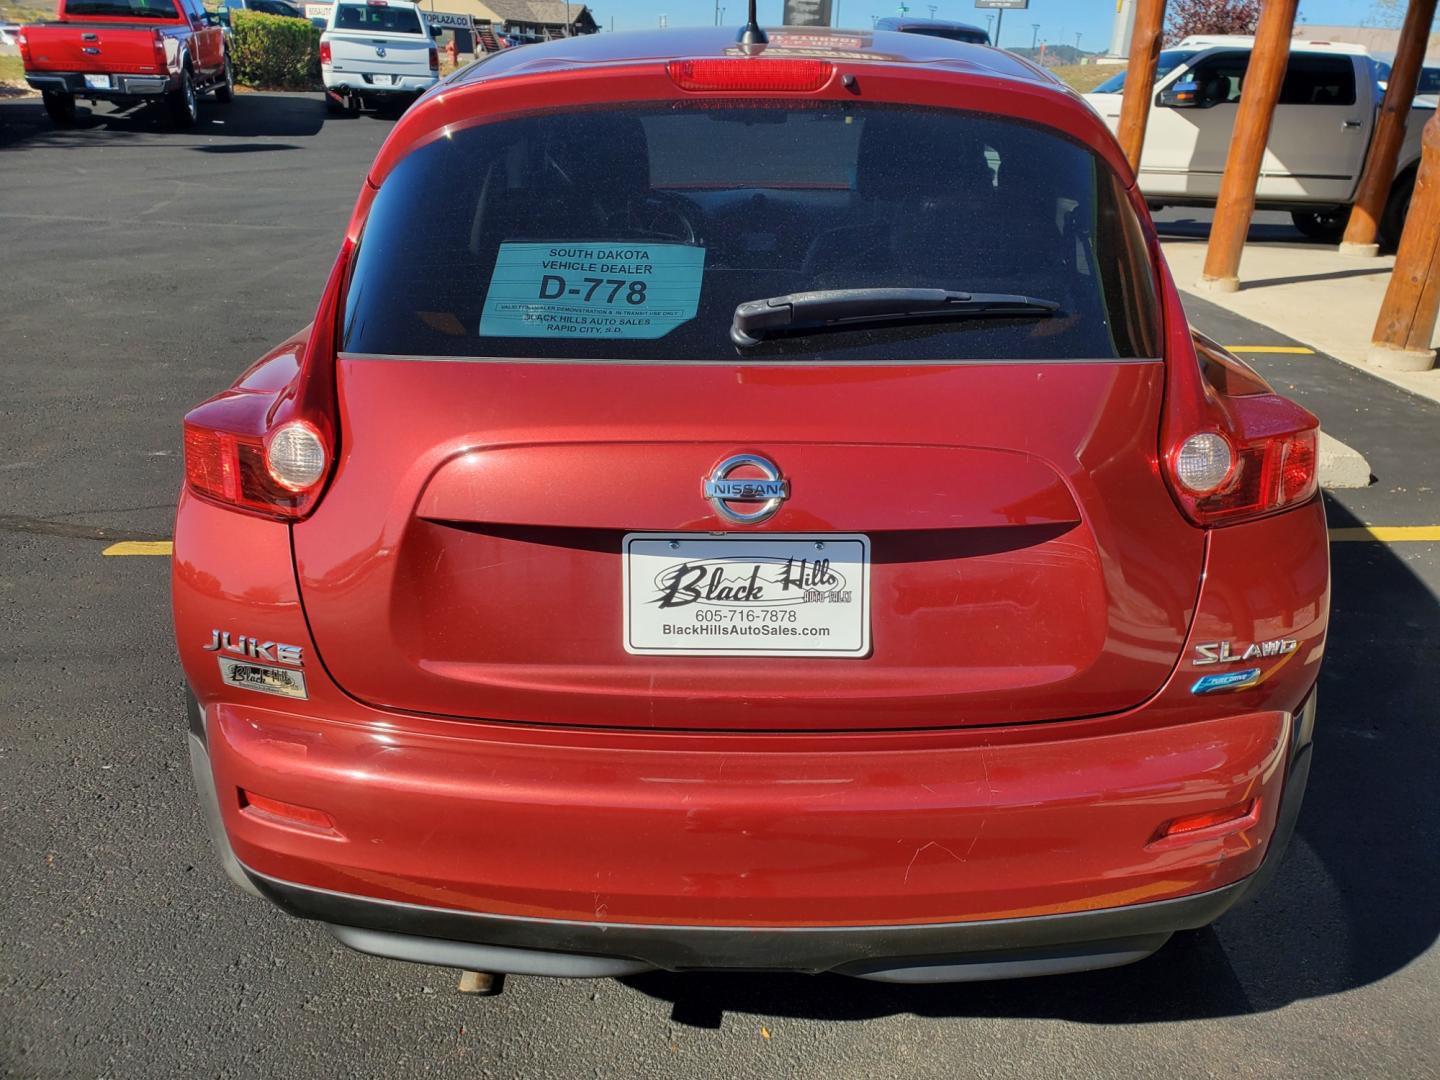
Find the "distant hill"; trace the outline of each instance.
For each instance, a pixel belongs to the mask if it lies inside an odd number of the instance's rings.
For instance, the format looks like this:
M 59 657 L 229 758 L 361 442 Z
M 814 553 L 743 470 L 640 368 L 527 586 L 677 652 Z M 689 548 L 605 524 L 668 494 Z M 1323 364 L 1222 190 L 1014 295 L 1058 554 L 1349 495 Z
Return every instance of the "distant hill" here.
M 1048 66 L 1068 66 L 1082 64 L 1086 58 L 1093 57 L 1095 53 L 1081 50 L 1072 45 L 1050 45 L 1043 48 L 1043 61 Z M 1032 49 L 1027 48 L 1011 48 L 1006 50 L 1029 59 L 1040 61 L 1042 56 L 1041 48 Z

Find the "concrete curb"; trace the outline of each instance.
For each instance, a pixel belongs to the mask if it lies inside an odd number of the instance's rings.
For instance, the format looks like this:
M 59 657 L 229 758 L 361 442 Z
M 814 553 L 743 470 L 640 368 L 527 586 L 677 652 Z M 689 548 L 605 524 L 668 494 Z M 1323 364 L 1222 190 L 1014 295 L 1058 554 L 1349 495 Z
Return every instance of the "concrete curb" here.
M 1321 430 L 1318 451 L 1318 466 L 1320 483 L 1323 488 L 1364 488 L 1370 486 L 1371 472 L 1368 462 L 1361 453 Z

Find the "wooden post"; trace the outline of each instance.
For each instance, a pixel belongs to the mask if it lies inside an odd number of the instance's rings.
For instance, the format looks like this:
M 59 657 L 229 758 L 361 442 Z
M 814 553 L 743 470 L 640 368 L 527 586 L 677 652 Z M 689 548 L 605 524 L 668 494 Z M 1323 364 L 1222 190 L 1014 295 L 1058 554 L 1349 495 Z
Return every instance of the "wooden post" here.
M 1413 98 L 1417 87 L 1438 0 L 1410 0 L 1397 46 L 1396 53 L 1375 131 L 1340 250 L 1342 254 L 1373 258 L 1378 253 L 1379 225 L 1388 200 Z
M 1238 269 L 1255 206 L 1255 191 L 1275 108 L 1286 70 L 1298 0 L 1264 0 L 1254 46 L 1244 81 L 1209 241 L 1200 287 L 1213 291 L 1233 292 L 1239 289 Z
M 1161 46 L 1166 0 L 1137 0 L 1135 22 L 1124 87 L 1117 137 L 1133 170 L 1138 176 L 1148 118 L 1152 103 L 1156 70 Z
M 1432 115 L 1423 130 L 1421 162 L 1408 216 L 1393 271 L 1376 325 L 1368 360 L 1377 367 L 1401 371 L 1423 371 L 1435 366 L 1435 353 L 1431 345 L 1440 305 L 1440 111 Z

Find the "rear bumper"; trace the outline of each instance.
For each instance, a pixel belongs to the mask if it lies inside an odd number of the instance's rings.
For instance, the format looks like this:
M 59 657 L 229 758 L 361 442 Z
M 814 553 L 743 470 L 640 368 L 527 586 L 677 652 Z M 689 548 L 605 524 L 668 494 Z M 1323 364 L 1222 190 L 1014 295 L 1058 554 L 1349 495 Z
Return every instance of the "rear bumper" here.
M 32 88 L 43 91 L 71 94 L 87 98 L 106 99 L 159 96 L 174 88 L 176 84 L 168 75 L 150 74 L 110 74 L 111 88 L 92 88 L 85 85 L 85 73 L 34 73 L 26 72 L 26 80 Z
M 416 96 L 428 90 L 438 82 L 438 75 L 424 76 L 400 76 L 393 85 L 383 86 L 374 84 L 370 74 L 358 72 L 338 72 L 325 71 L 322 79 L 327 90 L 343 94 L 353 93 L 365 96 Z
M 260 893 L 293 915 L 325 922 L 339 940 L 357 950 L 390 958 L 468 969 L 569 977 L 617 977 L 649 970 L 778 970 L 811 973 L 831 972 L 890 982 L 949 982 L 1052 974 L 1114 966 L 1143 959 L 1164 944 L 1172 932 L 1204 926 L 1218 918 L 1246 892 L 1248 881 L 1184 898 L 1089 911 L 1010 919 L 928 924 L 849 927 L 769 927 L 673 926 L 519 918 L 395 903 L 307 888 L 247 871 Z
M 915 752 L 713 753 L 587 745 L 578 753 L 558 741 L 545 745 L 374 732 L 262 710 L 217 706 L 192 718 L 192 760 L 231 874 L 297 916 L 320 920 L 354 948 L 389 957 L 477 969 L 571 976 L 620 975 L 651 968 L 829 971 L 900 981 L 950 981 L 1070 971 L 1129 962 L 1156 950 L 1173 931 L 1208 924 L 1272 871 L 1295 821 L 1308 769 L 1314 698 L 1297 714 L 1256 713 L 1144 732 L 1008 746 L 917 747 Z M 1234 834 L 1155 843 L 1161 822 L 1257 797 L 1262 810 L 1252 828 Z M 240 809 L 239 789 L 323 810 L 336 822 L 331 835 L 276 823 Z

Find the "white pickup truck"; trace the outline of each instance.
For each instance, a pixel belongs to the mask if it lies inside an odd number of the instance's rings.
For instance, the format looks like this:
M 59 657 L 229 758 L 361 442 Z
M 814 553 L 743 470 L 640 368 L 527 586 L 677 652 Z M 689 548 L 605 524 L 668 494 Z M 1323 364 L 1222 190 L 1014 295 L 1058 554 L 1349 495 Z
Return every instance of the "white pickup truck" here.
M 425 18 L 416 4 L 399 0 L 342 0 L 334 4 L 320 41 L 320 57 L 327 104 L 333 111 L 357 112 L 360 108 L 388 102 L 408 103 L 437 83 L 439 75 L 438 51 Z
M 1383 93 L 1378 80 L 1389 73 L 1359 45 L 1297 40 L 1292 43 L 1289 64 L 1276 109 L 1257 187 L 1257 208 L 1289 211 L 1298 229 L 1309 236 L 1334 242 L 1342 236 L 1374 129 Z M 1212 206 L 1216 203 L 1254 38 L 1238 36 L 1190 37 L 1161 53 L 1139 175 L 1140 186 L 1151 206 Z M 1416 98 L 1397 164 L 1396 177 L 1381 223 L 1381 244 L 1397 244 L 1419 163 L 1421 129 L 1434 108 L 1434 98 Z M 1123 71 L 1085 96 L 1113 129 L 1118 127 L 1124 78 Z

